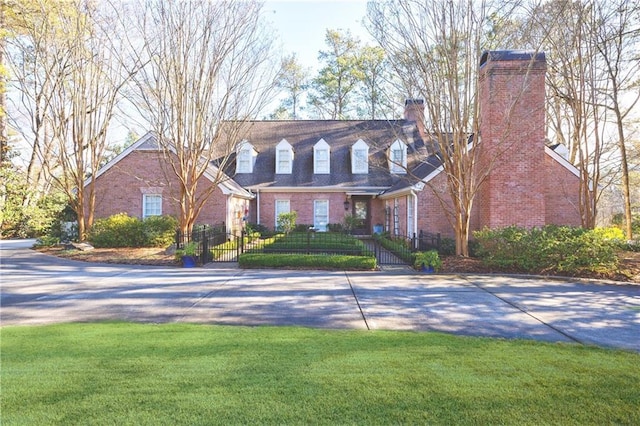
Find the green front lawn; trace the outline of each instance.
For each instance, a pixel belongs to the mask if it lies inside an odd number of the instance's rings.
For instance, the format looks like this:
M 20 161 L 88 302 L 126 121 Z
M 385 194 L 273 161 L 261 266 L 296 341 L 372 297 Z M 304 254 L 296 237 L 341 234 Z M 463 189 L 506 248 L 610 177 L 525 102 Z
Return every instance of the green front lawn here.
M 202 326 L 181 324 L 147 325 L 120 323 L 103 323 L 26 327 L 1 328 L 2 425 L 31 424 L 356 424 L 640 424 L 640 354 L 572 345 L 451 336 L 437 333 L 338 331 L 299 328 Z

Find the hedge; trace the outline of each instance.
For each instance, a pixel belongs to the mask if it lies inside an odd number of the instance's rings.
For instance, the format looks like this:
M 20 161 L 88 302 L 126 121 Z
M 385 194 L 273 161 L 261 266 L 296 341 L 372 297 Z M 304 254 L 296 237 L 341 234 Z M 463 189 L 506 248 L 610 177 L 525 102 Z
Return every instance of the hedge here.
M 618 228 L 599 228 L 591 230 L 574 227 L 549 225 L 541 228 L 526 229 L 514 226 L 498 229 L 484 229 L 473 233 L 478 245 L 477 254 L 487 266 L 505 269 L 514 269 L 529 273 L 540 273 L 553 272 L 574 273 L 585 270 L 602 273 L 610 273 L 616 270 L 618 261 L 616 251 L 623 236 Z
M 89 233 L 89 240 L 95 247 L 102 248 L 133 247 L 165 247 L 171 244 L 174 240 L 175 230 L 178 224 L 177 220 L 170 216 L 154 216 L 141 220 L 135 217 L 130 217 L 125 213 L 121 213 L 102 219 L 96 220 Z
M 338 255 L 327 255 L 315 254 L 311 255 L 303 254 L 273 254 L 251 253 L 245 253 L 239 256 L 239 266 L 243 268 L 259 268 L 266 267 L 273 268 L 294 267 L 320 269 L 361 270 L 371 270 L 376 268 L 377 264 L 375 257 Z

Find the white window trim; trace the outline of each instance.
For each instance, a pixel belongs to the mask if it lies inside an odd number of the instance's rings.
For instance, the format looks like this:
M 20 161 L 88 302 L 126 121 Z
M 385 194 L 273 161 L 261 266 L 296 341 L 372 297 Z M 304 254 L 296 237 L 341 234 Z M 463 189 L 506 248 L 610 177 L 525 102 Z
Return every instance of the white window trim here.
M 407 197 L 407 237 L 411 238 L 416 231 L 415 228 L 415 195 L 410 193 Z
M 161 216 L 162 214 L 162 202 L 163 202 L 161 194 L 150 193 L 146 194 L 147 193 L 143 194 L 142 216 L 143 220 L 144 219 L 148 217 L 155 216 Z M 157 214 L 147 214 L 147 202 L 148 204 L 147 198 L 149 197 L 158 197 L 160 201 L 159 208 L 159 213 Z
M 398 139 L 389 147 L 388 155 L 389 169 L 391 173 L 398 174 L 406 174 L 407 160 L 407 145 Z M 401 164 L 393 161 L 393 153 L 396 151 L 402 151 L 402 159 Z
M 327 227 L 329 222 L 329 211 L 330 213 L 329 204 L 329 200 L 323 199 L 325 200 L 313 200 L 313 212 L 314 228 L 319 231 L 323 232 L 327 231 Z M 326 203 L 326 223 L 320 223 L 318 220 L 317 211 L 317 207 L 319 203 Z
M 251 144 L 245 140 L 238 147 L 236 154 L 236 173 L 253 173 L 253 171 L 257 155 L 256 151 L 252 144 Z M 240 160 L 243 154 L 248 156 L 248 162 L 246 163 L 246 167 L 242 167 Z
M 369 146 L 360 138 L 351 148 L 351 162 L 352 174 L 368 174 L 368 169 L 369 163 L 368 159 L 369 151 Z M 357 160 L 355 153 L 357 151 L 364 151 L 364 167 L 358 167 L 359 163 Z
M 275 146 L 276 152 L 276 158 L 275 169 L 276 167 L 275 174 L 292 174 L 292 166 L 294 159 L 294 155 L 292 146 L 284 139 Z M 286 168 L 280 169 L 280 151 L 288 151 L 288 164 Z
M 331 170 L 330 163 L 331 163 L 330 158 L 330 147 L 324 139 L 320 139 L 314 146 L 314 174 L 330 174 L 330 168 Z M 318 163 L 319 159 L 319 152 L 326 152 L 326 169 L 321 170 Z
M 274 205 L 275 214 L 274 229 L 277 229 L 278 225 L 278 216 L 281 214 L 286 213 L 290 213 L 291 211 L 290 200 L 286 199 L 276 199 Z M 279 203 L 286 203 L 287 207 L 286 211 L 279 211 L 278 206 Z
M 400 235 L 400 230 L 399 211 L 400 207 L 398 198 L 394 198 L 393 215 L 393 235 L 398 236 Z

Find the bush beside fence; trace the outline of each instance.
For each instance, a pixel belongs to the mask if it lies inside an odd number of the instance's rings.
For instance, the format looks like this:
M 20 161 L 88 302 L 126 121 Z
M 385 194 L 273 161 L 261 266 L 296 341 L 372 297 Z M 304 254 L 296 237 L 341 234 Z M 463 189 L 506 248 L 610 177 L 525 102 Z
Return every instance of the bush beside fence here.
M 486 265 L 500 269 L 514 269 L 528 273 L 544 273 L 551 272 L 576 273 L 583 270 L 602 273 L 615 272 L 618 262 L 616 252 L 623 238 L 622 232 L 617 228 L 601 228 L 591 230 L 580 228 L 550 225 L 540 228 L 526 229 L 514 226 L 500 229 L 486 229 L 474 232 L 474 236 L 478 244 L 477 254 Z

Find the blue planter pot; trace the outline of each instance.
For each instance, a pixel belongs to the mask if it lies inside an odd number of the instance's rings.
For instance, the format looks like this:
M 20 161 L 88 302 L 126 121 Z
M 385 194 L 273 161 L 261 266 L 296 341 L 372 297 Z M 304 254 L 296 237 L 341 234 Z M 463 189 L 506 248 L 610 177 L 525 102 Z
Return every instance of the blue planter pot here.
M 196 257 L 194 256 L 182 256 L 182 263 L 183 267 L 188 268 L 192 268 L 196 266 Z
M 433 273 L 434 271 L 434 267 L 431 265 L 426 266 L 425 263 L 422 263 L 421 267 L 421 271 L 427 273 Z

